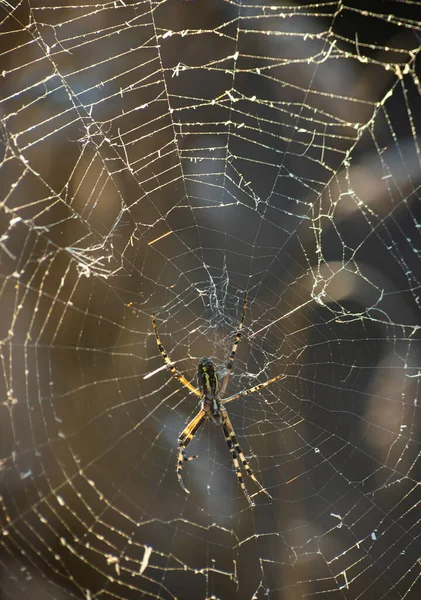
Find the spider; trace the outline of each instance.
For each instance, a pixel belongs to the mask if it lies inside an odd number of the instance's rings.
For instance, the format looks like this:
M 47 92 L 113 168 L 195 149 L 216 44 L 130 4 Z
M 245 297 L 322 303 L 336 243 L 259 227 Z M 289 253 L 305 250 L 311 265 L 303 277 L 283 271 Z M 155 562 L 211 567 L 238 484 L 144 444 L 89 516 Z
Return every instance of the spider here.
M 198 365 L 198 390 L 178 371 L 165 350 L 160 339 L 154 313 L 152 317 L 152 322 L 158 348 L 171 374 L 201 400 L 200 410 L 180 434 L 178 438 L 178 452 L 176 469 L 178 480 L 182 488 L 186 493 L 190 493 L 184 484 L 182 477 L 183 463 L 192 460 L 198 455 L 188 457 L 186 453 L 187 446 L 191 442 L 206 418 L 217 424 L 221 424 L 239 483 L 250 506 L 255 506 L 245 486 L 240 465 L 263 493 L 272 498 L 268 491 L 263 487 L 255 476 L 239 444 L 227 411 L 224 404 L 255 392 L 286 376 L 279 375 L 253 387 L 222 400 L 223 395 L 226 391 L 238 345 L 242 336 L 242 329 L 247 306 L 247 292 L 244 298 L 242 314 L 228 361 L 226 369 L 226 373 L 221 386 L 212 360 L 205 357 L 200 359 Z

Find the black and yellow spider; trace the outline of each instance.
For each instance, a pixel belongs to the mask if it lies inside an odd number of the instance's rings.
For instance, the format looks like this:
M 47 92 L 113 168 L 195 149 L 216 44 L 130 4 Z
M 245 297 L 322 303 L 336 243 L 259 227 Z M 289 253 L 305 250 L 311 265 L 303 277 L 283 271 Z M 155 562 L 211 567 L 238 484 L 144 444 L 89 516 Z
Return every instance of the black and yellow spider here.
M 268 497 L 272 498 L 255 476 L 238 442 L 227 411 L 223 405 L 227 403 L 257 391 L 286 376 L 279 375 L 253 387 L 222 400 L 223 395 L 227 387 L 234 359 L 240 339 L 247 305 L 247 293 L 244 299 L 242 314 L 227 365 L 226 373 L 221 386 L 213 363 L 208 357 L 200 358 L 198 366 L 198 380 L 199 390 L 194 387 L 177 369 L 165 351 L 159 336 L 155 316 L 152 317 L 152 321 L 158 348 L 171 374 L 201 400 L 201 408 L 197 414 L 180 434 L 178 440 L 177 475 L 180 484 L 185 492 L 189 493 L 183 482 L 181 474 L 184 462 L 194 459 L 198 455 L 187 457 L 185 450 L 195 435 L 206 418 L 222 426 L 239 483 L 250 505 L 254 505 L 245 485 L 240 466 L 240 462 L 248 475 L 255 483 Z

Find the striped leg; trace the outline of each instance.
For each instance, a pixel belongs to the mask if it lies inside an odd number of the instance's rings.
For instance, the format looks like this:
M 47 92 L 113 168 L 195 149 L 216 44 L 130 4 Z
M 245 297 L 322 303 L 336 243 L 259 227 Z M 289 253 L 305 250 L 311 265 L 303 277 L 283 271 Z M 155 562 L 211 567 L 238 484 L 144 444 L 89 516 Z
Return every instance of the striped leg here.
M 224 420 L 223 427 L 227 443 L 230 450 L 239 482 L 248 501 L 253 505 L 254 505 L 246 489 L 239 464 L 238 459 L 241 461 L 242 466 L 248 475 L 255 483 L 268 497 L 272 499 L 272 497 L 267 490 L 263 487 L 255 476 L 238 442 L 230 419 L 226 410 L 221 405 L 221 413 Z
M 247 305 L 247 291 L 244 297 L 244 301 L 242 314 L 235 338 L 226 368 L 227 371 L 220 389 L 220 395 L 223 395 L 227 387 L 233 364 L 233 363 L 238 346 L 242 336 L 242 331 Z
M 185 486 L 181 474 L 184 462 L 192 460 L 198 456 L 196 455 L 187 458 L 185 450 L 190 442 L 194 437 L 206 417 L 206 412 L 202 409 L 189 423 L 179 436 L 178 441 L 177 473 L 178 480 L 181 486 L 186 493 L 190 493 L 188 489 Z
M 250 497 L 250 496 L 245 485 L 244 481 L 240 467 L 237 453 L 233 442 L 232 437 L 224 421 L 222 425 L 225 436 L 226 442 L 228 446 L 231 456 L 238 481 L 248 502 L 251 507 L 256 506 Z
M 286 378 L 286 375 L 279 375 L 272 378 L 261 384 L 259 384 L 247 390 L 240 392 L 225 399 L 221 400 L 221 404 L 225 404 L 241 397 L 246 396 L 260 390 L 265 387 L 278 380 Z
M 160 338 L 159 335 L 156 323 L 155 315 L 153 313 L 152 319 L 153 327 L 156 338 L 157 345 L 160 352 L 166 364 L 172 375 L 182 383 L 186 387 L 193 393 L 197 396 L 201 398 L 202 396 L 201 392 L 194 387 L 190 382 L 186 380 L 183 376 L 176 368 L 165 351 Z

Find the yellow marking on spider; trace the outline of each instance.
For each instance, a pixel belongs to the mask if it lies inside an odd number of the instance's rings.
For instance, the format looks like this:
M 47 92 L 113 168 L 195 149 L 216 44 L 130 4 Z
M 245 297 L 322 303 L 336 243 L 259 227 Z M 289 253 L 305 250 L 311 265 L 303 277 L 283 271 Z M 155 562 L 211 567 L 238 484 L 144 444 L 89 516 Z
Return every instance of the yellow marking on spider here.
M 203 368 L 204 372 L 203 374 L 205 379 L 204 387 L 206 391 L 207 394 L 211 394 L 212 389 L 211 391 L 210 379 L 209 375 L 206 371 L 206 369 L 205 367 Z

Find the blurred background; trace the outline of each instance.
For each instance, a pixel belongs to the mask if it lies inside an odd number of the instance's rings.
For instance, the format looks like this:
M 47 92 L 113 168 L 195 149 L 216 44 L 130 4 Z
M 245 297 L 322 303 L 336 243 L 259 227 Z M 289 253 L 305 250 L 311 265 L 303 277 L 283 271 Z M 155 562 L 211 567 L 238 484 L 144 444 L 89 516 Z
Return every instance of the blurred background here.
M 377 3 L 335 0 L 327 3 L 229 0 L 174 0 L 65 3 L 60 0 L 0 1 L 0 382 L 0 600 L 42 599 L 228 598 L 294 600 L 312 596 L 353 599 L 417 599 L 421 591 L 420 568 L 420 250 L 420 22 L 416 3 L 408 0 Z M 257 506 L 251 509 L 238 485 L 222 430 L 207 422 L 188 448 L 199 457 L 184 467 L 187 496 L 176 481 L 177 436 L 198 410 L 198 400 L 168 374 L 156 345 L 150 316 L 155 313 L 163 344 L 177 366 L 195 386 L 198 358 L 209 355 L 223 375 L 247 291 L 250 302 L 227 394 L 234 394 L 282 373 L 286 377 L 259 392 L 227 405 L 237 436 L 255 474 L 273 497 L 272 502 L 247 478 L 246 485 Z

